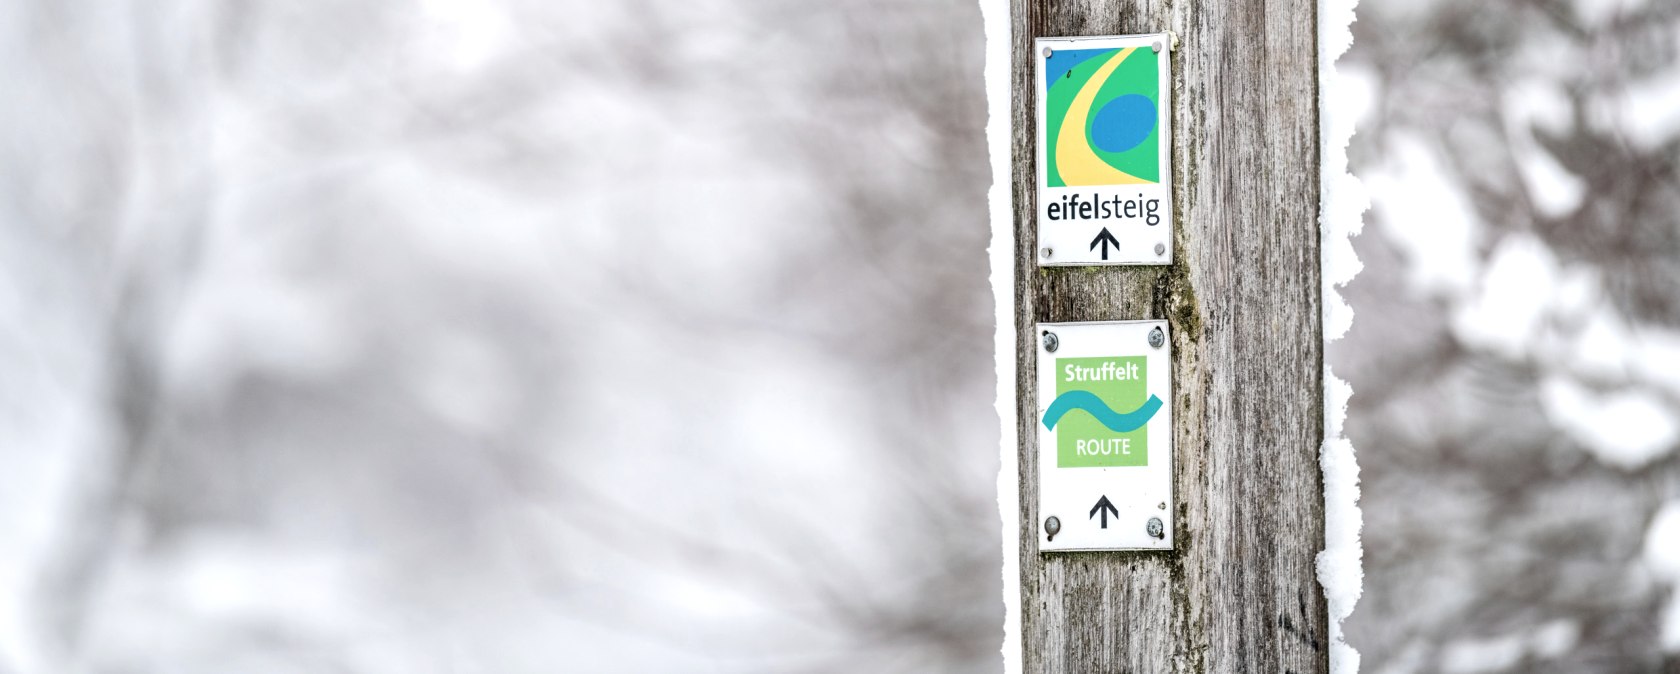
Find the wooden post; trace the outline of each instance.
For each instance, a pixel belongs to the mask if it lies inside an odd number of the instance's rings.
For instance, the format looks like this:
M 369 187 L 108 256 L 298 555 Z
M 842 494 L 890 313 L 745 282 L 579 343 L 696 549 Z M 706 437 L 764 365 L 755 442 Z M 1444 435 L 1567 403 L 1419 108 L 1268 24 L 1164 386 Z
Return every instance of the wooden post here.
M 1327 610 L 1313 563 L 1323 544 L 1322 478 L 1318 458 L 1322 435 L 1316 6 L 1313 0 L 1132 0 L 1012 0 L 1013 170 L 1015 210 L 1022 638 L 1025 672 L 1327 672 Z M 1173 63 L 1174 266 L 1039 269 L 1035 262 L 1035 170 L 1033 37 L 1155 33 L 1170 29 L 1179 37 Z M 1176 549 L 1169 553 L 1042 553 L 1038 550 L 1036 348 L 1035 321 L 1168 319 L 1173 330 Z

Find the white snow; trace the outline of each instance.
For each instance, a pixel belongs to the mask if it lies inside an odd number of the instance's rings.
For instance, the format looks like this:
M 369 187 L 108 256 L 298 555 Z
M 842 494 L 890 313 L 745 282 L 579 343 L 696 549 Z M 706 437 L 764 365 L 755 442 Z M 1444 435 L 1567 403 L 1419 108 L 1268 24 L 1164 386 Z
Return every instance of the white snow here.
M 1517 359 L 1525 355 L 1540 325 L 1559 275 L 1558 265 L 1549 248 L 1535 237 L 1525 232 L 1517 232 L 1504 237 L 1491 255 L 1478 292 L 1470 301 L 1460 305 L 1454 316 L 1453 325 L 1455 336 L 1466 345 L 1488 350 L 1508 358 Z
M 1600 129 L 1614 132 L 1622 136 L 1639 149 L 1649 151 L 1657 149 L 1680 132 L 1680 80 L 1665 72 L 1626 85 L 1617 95 L 1601 97 L 1594 101 L 1591 117 Z
M 1363 180 L 1386 234 L 1406 255 L 1413 289 L 1426 294 L 1455 295 L 1470 287 L 1477 275 L 1475 243 L 1482 226 L 1474 216 L 1467 197 L 1453 179 L 1449 165 L 1425 140 L 1408 131 L 1394 131 L 1386 138 L 1387 160 L 1364 172 Z
M 1344 335 L 1352 324 L 1352 311 L 1337 289 L 1353 279 L 1361 268 L 1350 241 L 1362 228 L 1363 214 L 1370 202 L 1362 182 L 1348 172 L 1346 150 L 1357 123 L 1369 108 L 1373 88 L 1371 79 L 1361 73 L 1342 73 L 1334 63 L 1351 45 L 1356 0 L 1321 0 L 1319 7 L 1321 141 L 1321 260 L 1324 345 Z M 1358 466 L 1352 443 L 1343 436 L 1343 424 L 1352 390 L 1348 384 L 1334 375 L 1327 361 L 1324 372 L 1324 443 L 1319 461 L 1324 472 L 1325 524 L 1325 549 L 1317 556 L 1317 576 L 1325 592 L 1330 621 L 1331 671 L 1340 674 L 1356 674 L 1360 661 L 1358 652 L 1343 639 L 1342 622 L 1350 616 L 1362 592 L 1362 515 L 1359 508 Z M 1469 256 L 1469 245 L 1463 245 L 1464 255 Z
M 1530 128 L 1536 128 L 1552 134 L 1561 134 L 1569 131 L 1573 123 L 1572 106 L 1571 101 L 1556 77 L 1546 78 L 1533 77 L 1513 82 L 1504 90 L 1502 110 L 1508 132 L 1515 136 L 1531 135 Z
M 1524 654 L 1524 644 L 1521 634 L 1512 634 L 1488 639 L 1461 639 L 1450 642 L 1443 650 L 1441 670 L 1450 674 L 1470 674 L 1505 670 L 1516 664 Z
M 1569 652 L 1579 642 L 1580 626 L 1575 620 L 1559 618 L 1541 624 L 1533 629 L 1493 637 L 1481 638 L 1469 637 L 1452 640 L 1442 648 L 1440 670 L 1453 674 L 1470 674 L 1508 670 L 1527 657 L 1543 660 L 1557 658 Z
M 1466 346 L 1540 368 L 1544 378 L 1539 390 L 1540 407 L 1551 423 L 1603 463 L 1630 471 L 1673 451 L 1680 440 L 1680 423 L 1670 412 L 1668 400 L 1680 395 L 1680 335 L 1660 328 L 1631 325 L 1605 294 L 1599 272 L 1586 266 L 1561 264 L 1546 244 L 1527 232 L 1515 232 L 1502 238 L 1491 255 L 1475 293 L 1456 308 L 1452 323 L 1454 336 Z
M 1533 78 L 1514 83 L 1504 91 L 1502 110 L 1518 171 L 1530 199 L 1541 214 L 1550 217 L 1561 217 L 1574 211 L 1582 202 L 1586 192 L 1586 184 L 1581 178 L 1571 173 L 1540 145 L 1534 133 L 1536 128 L 1555 135 L 1566 132 L 1573 123 L 1571 101 L 1557 82 Z
M 1586 191 L 1585 182 L 1562 167 L 1552 155 L 1531 142 L 1518 144 L 1513 148 L 1517 159 L 1517 168 L 1530 197 L 1539 213 L 1549 217 L 1560 217 L 1570 214 L 1581 205 Z
M 1542 625 L 1531 635 L 1529 647 L 1532 653 L 1541 658 L 1551 659 L 1559 657 L 1569 652 L 1578 643 L 1580 635 L 1580 626 L 1577 621 L 1566 619 L 1555 619 Z
M 1569 322 L 1577 322 L 1602 305 L 1602 274 L 1595 268 L 1584 265 L 1571 265 L 1561 269 L 1557 287 L 1551 300 L 1551 311 L 1554 318 Z
M 1655 514 L 1646 535 L 1644 555 L 1644 562 L 1654 576 L 1672 586 L 1680 584 L 1680 499 L 1667 501 Z M 1659 641 L 1662 651 L 1666 653 L 1680 653 L 1680 591 L 1676 591 L 1671 596 L 1668 604 L 1664 611 Z
M 1662 396 L 1680 394 L 1680 340 L 1658 330 L 1635 330 L 1604 294 L 1600 277 L 1593 269 L 1560 264 L 1550 247 L 1529 232 L 1518 231 L 1505 235 L 1494 248 L 1474 292 L 1455 309 L 1451 325 L 1455 337 L 1466 346 L 1521 363 L 1532 363 L 1548 373 L 1540 389 L 1541 408 L 1553 424 L 1603 463 L 1630 471 L 1672 451 L 1680 437 L 1680 427 Z M 1600 388 L 1611 382 L 1627 382 L 1620 389 L 1601 393 L 1582 382 L 1593 382 Z
M 1600 394 L 1569 378 L 1559 376 L 1546 379 L 1542 384 L 1540 394 L 1541 405 L 1549 419 L 1603 463 L 1627 470 L 1637 469 L 1671 450 L 1680 438 L 1680 425 L 1664 405 L 1649 392 L 1638 388 L 1620 389 Z
M 486 64 L 514 40 L 515 27 L 500 8 L 490 3 L 469 2 L 464 0 L 424 0 L 420 3 L 424 25 L 415 46 L 416 57 L 437 59 L 445 66 L 461 70 L 470 70 Z
M 1630 331 L 1619 312 L 1601 300 L 1600 304 L 1588 313 L 1584 327 L 1576 339 L 1569 361 L 1575 372 L 1590 376 L 1605 377 L 1621 377 L 1626 374 L 1632 347 Z
M 988 115 L 986 133 L 992 182 L 987 190 L 991 239 L 989 247 L 990 283 L 994 300 L 994 365 L 996 373 L 995 409 L 1000 421 L 999 447 L 1000 465 L 997 481 L 997 499 L 1002 533 L 1002 583 L 1005 611 L 1001 649 L 1005 673 L 1021 672 L 1020 539 L 1017 529 L 1020 477 L 1017 461 L 1017 421 L 1015 404 L 1016 348 L 1014 289 L 1014 207 L 1011 180 L 1011 75 L 1012 61 L 1011 6 L 1006 0 L 981 0 L 980 5 L 986 37 L 984 73 Z
M 1639 363 L 1641 373 L 1649 383 L 1665 390 L 1669 395 L 1680 397 L 1680 333 L 1662 328 L 1644 327 L 1633 334 L 1630 360 Z
M 1369 114 L 1376 84 L 1372 74 L 1363 69 L 1331 70 L 1321 73 L 1326 91 L 1334 90 L 1340 114 L 1323 116 L 1323 131 L 1326 139 L 1340 143 L 1341 152 L 1326 152 L 1323 158 L 1323 218 L 1325 223 L 1338 223 L 1346 226 L 1346 232 L 1321 238 L 1325 251 L 1322 256 L 1322 294 L 1326 297 L 1334 296 L 1337 288 L 1352 280 L 1363 267 L 1352 246 L 1351 237 L 1362 231 L 1362 213 L 1370 206 L 1362 183 L 1346 171 L 1345 147 L 1359 121 Z M 1323 330 L 1327 339 L 1340 338 L 1352 325 L 1352 310 L 1344 301 L 1326 301 Z
M 1587 267 L 1561 264 L 1546 244 L 1526 231 L 1504 235 L 1491 254 L 1476 290 L 1454 312 L 1452 326 L 1455 337 L 1464 345 L 1522 363 L 1532 363 L 1547 372 L 1540 388 L 1540 404 L 1549 421 L 1602 463 L 1628 470 L 1637 469 L 1674 450 L 1680 438 L 1680 426 L 1664 397 L 1680 396 L 1680 336 L 1660 329 L 1631 326 L 1604 293 L 1600 274 Z M 1601 389 L 1610 383 L 1626 382 L 1614 391 L 1599 392 L 1585 381 Z
M 1645 5 L 1645 0 L 1574 0 L 1573 5 L 1576 15 L 1587 28 L 1599 28 L 1611 22 L 1619 16 L 1630 13 Z

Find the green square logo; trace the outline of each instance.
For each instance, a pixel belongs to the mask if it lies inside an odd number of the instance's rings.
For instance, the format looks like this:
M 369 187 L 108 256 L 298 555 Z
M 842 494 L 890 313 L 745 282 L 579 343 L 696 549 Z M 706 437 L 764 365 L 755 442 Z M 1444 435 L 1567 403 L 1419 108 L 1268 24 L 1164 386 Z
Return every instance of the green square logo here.
M 1159 184 L 1161 141 L 1159 55 L 1147 46 L 1138 47 L 1054 50 L 1044 61 L 1044 123 L 1045 171 L 1048 187 Z
M 1047 416 L 1046 423 L 1057 431 L 1057 467 L 1105 467 L 1144 466 L 1148 464 L 1147 420 L 1160 405 L 1147 394 L 1147 362 L 1144 356 L 1121 357 L 1056 358 L 1057 403 L 1051 406 L 1059 415 L 1054 421 Z M 1101 415 L 1117 425 L 1114 417 L 1138 415 L 1147 410 L 1144 421 L 1127 432 L 1117 432 L 1103 422 Z M 1072 401 L 1078 402 L 1070 407 L 1061 404 Z

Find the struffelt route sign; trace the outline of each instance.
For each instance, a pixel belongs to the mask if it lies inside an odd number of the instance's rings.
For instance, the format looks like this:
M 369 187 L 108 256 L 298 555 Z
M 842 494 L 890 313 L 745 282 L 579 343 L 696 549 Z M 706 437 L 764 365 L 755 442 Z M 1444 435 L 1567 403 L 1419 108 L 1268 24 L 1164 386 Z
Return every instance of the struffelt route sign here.
M 1040 511 L 1046 518 L 1040 533 L 1040 550 L 1172 549 L 1172 465 L 1171 348 L 1166 320 L 1037 324 L 1040 337 L 1037 371 Z

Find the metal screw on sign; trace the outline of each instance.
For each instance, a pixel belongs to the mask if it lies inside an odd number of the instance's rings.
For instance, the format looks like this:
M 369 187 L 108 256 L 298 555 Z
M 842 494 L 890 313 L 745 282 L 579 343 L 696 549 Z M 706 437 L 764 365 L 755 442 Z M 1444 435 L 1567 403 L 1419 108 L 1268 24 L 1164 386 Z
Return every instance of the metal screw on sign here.
M 1041 248 L 1040 252 L 1041 256 L 1045 258 L 1051 258 L 1053 251 L 1050 247 L 1044 247 L 1046 248 Z
M 1157 243 L 1154 247 L 1154 251 L 1157 256 L 1164 255 L 1165 249 L 1165 245 L 1162 243 Z
M 1164 333 L 1160 327 L 1155 327 L 1150 332 L 1148 336 L 1149 345 L 1155 348 L 1160 348 L 1164 343 Z
M 1044 58 L 1049 58 L 1052 54 L 1052 47 L 1045 46 L 1042 51 Z
M 1152 43 L 1151 48 L 1152 46 L 1152 51 L 1157 53 L 1161 50 L 1162 46 L 1161 42 L 1157 41 Z
M 1043 333 L 1043 345 L 1047 352 L 1055 352 L 1059 345 L 1059 340 L 1056 334 L 1047 331 Z
M 1054 516 L 1050 516 L 1045 521 L 1044 526 L 1047 536 L 1047 541 L 1052 539 L 1060 531 L 1060 523 L 1058 518 Z
M 1148 520 L 1147 527 L 1147 531 L 1148 535 L 1154 538 L 1160 539 L 1164 537 L 1164 525 L 1160 518 L 1153 517 Z

